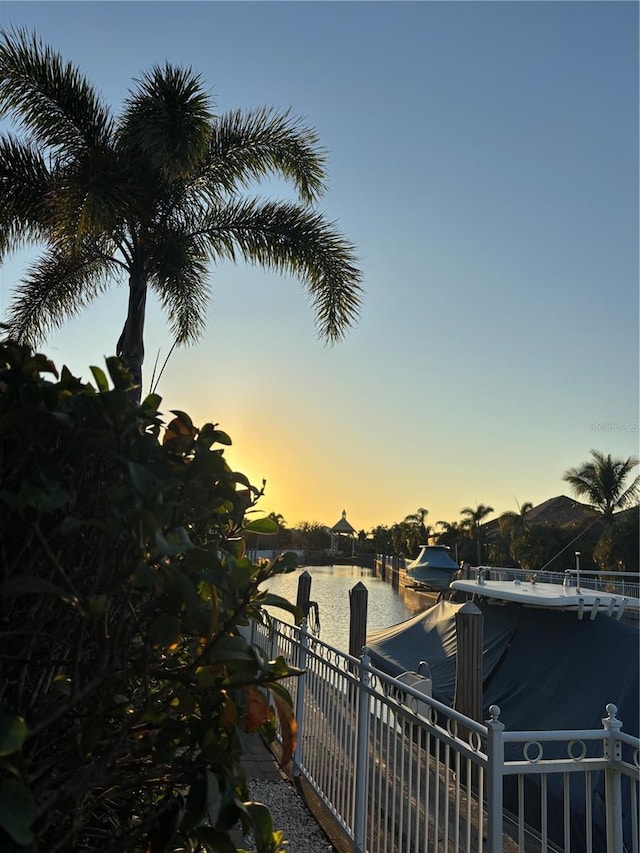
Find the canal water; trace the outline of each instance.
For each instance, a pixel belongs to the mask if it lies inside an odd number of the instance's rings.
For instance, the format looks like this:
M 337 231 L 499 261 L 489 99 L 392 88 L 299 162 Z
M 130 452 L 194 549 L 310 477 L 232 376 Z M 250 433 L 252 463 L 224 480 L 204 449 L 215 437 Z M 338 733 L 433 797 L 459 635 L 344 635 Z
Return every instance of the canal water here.
M 264 584 L 264 588 L 277 595 L 284 597 L 295 604 L 297 596 L 298 578 L 303 571 L 308 571 L 312 577 L 310 599 L 318 603 L 320 626 L 320 640 L 343 651 L 348 652 L 350 611 L 349 602 L 349 592 L 359 581 L 368 589 L 368 607 L 367 630 L 369 632 L 394 625 L 411 617 L 414 612 L 408 608 L 390 584 L 375 576 L 372 569 L 355 566 L 330 565 L 303 567 L 291 574 L 277 575 Z M 268 608 L 272 615 L 284 622 L 292 623 L 294 618 L 286 611 Z

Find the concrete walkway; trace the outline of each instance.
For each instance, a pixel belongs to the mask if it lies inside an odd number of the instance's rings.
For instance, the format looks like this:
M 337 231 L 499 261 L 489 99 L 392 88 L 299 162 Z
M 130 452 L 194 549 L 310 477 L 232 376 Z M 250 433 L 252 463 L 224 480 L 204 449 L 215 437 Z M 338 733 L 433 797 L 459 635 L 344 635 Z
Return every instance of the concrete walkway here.
M 260 736 L 256 734 L 251 738 L 249 747 L 242 755 L 242 765 L 247 775 L 247 780 L 277 781 L 289 779 L 287 774 L 279 765 L 274 754 Z

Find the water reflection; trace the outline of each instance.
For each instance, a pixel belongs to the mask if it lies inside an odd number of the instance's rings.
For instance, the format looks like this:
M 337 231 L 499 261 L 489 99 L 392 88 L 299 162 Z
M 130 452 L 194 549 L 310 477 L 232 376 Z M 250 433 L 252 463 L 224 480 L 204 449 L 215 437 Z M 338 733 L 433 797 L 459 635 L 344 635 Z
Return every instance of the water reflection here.
M 297 597 L 298 579 L 302 571 L 308 571 L 312 578 L 310 599 L 318 604 L 321 630 L 320 639 L 336 648 L 347 651 L 349 640 L 349 591 L 358 583 L 362 582 L 368 591 L 368 609 L 367 630 L 370 632 L 396 624 L 409 618 L 413 613 L 388 583 L 374 576 L 372 569 L 356 566 L 329 565 L 304 567 L 290 574 L 276 576 L 263 585 L 272 593 L 282 596 L 295 603 Z M 284 611 L 274 609 L 272 614 L 283 621 L 292 622 L 292 617 Z

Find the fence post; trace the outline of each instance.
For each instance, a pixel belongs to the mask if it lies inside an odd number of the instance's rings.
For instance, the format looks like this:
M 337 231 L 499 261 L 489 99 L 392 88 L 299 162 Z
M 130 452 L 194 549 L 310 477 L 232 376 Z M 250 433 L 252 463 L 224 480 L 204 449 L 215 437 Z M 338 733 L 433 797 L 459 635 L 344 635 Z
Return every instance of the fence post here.
M 306 683 L 306 662 L 308 643 L 308 639 L 307 620 L 304 618 L 301 625 L 300 632 L 300 639 L 298 661 L 298 666 L 303 672 L 298 677 L 296 683 L 295 712 L 295 716 L 297 727 L 296 746 L 292 757 L 293 767 L 293 776 L 300 776 L 302 773 L 302 743 L 304 712 L 304 695 Z
M 306 570 L 299 575 L 298 584 L 296 606 L 302 610 L 303 618 L 307 618 L 309 610 L 310 593 L 312 578 L 310 573 Z
M 486 788 L 487 808 L 487 853 L 502 853 L 503 792 L 504 748 L 503 734 L 505 727 L 499 720 L 500 709 L 497 705 L 493 705 L 488 709 L 492 719 L 486 721 L 487 731 L 487 784 Z
M 368 606 L 368 590 L 362 582 L 358 582 L 349 593 L 350 611 L 349 654 L 354 657 L 360 657 L 366 642 L 367 612 Z
M 606 704 L 606 710 L 608 716 L 602 720 L 603 726 L 608 735 L 603 744 L 603 756 L 609 762 L 605 774 L 606 841 L 607 853 L 618 853 L 623 850 L 621 773 L 615 764 L 621 760 L 621 747 L 618 733 L 622 727 L 622 723 L 616 718 L 617 708 L 614 704 Z
M 355 798 L 354 819 L 354 839 L 356 853 L 364 853 L 366 840 L 366 826 L 369 762 L 369 722 L 370 718 L 369 685 L 370 659 L 366 645 L 363 650 L 360 666 L 360 675 L 358 687 L 358 720 L 356 758 L 354 789 Z

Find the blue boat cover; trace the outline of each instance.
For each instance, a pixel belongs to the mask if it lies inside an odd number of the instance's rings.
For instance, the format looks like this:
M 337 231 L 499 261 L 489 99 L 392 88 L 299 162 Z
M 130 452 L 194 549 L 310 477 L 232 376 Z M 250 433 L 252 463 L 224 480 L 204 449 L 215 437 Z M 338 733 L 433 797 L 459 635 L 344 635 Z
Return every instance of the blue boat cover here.
M 626 732 L 638 735 L 640 634 L 636 626 L 601 615 L 592 620 L 586 617 L 579 621 L 575 612 L 548 610 L 511 605 L 500 606 L 479 600 L 475 602 L 483 614 L 483 712 L 487 720 L 489 705 L 498 704 L 501 710 L 500 719 L 509 730 L 541 730 L 601 728 L 607 702 L 615 704 Z M 450 706 L 454 700 L 456 644 L 455 614 L 463 604 L 442 601 L 427 610 L 400 624 L 369 634 L 367 643 L 373 664 L 391 675 L 416 669 L 420 660 L 427 660 L 431 671 L 434 698 Z

